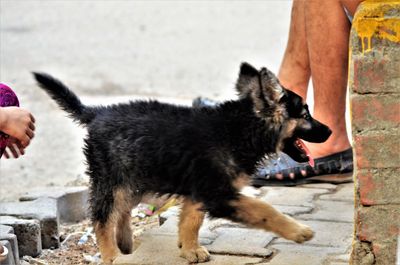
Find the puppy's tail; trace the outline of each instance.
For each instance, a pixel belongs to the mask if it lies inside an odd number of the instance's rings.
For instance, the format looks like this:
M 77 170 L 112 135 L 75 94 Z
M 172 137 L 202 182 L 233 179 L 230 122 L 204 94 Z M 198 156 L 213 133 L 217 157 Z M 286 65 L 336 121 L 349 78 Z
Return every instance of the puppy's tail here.
M 88 107 L 81 103 L 80 99 L 68 88 L 58 80 L 45 73 L 39 73 L 33 72 L 33 74 L 40 87 L 44 89 L 59 105 L 63 110 L 69 113 L 71 118 L 83 125 L 88 124 L 96 115 L 95 109 Z

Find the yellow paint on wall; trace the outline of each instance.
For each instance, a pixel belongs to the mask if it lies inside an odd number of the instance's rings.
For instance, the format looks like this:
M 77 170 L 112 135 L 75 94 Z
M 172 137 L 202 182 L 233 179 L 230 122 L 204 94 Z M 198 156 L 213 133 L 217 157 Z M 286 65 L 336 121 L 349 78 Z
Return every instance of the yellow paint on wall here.
M 353 26 L 361 40 L 362 44 L 362 53 L 371 51 L 372 45 L 372 37 L 386 39 L 393 42 L 400 43 L 400 22 L 399 18 L 391 17 L 387 15 L 389 11 L 398 10 L 400 9 L 400 1 L 388 1 L 370 0 L 362 3 L 357 11 L 353 22 Z

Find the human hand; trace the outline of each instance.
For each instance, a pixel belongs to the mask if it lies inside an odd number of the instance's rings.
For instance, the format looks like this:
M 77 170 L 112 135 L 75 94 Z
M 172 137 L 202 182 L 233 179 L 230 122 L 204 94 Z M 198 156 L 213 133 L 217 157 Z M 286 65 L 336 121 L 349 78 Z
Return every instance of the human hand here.
M 20 141 L 15 138 L 11 137 L 9 137 L 6 148 L 4 152 L 4 155 L 6 159 L 7 159 L 11 158 L 11 154 L 14 158 L 18 158 L 20 156 L 25 154 L 25 149 L 22 145 Z
M 34 136 L 35 124 L 34 126 L 35 120 L 31 113 L 24 109 L 17 107 L 0 107 L 0 130 L 16 140 L 19 145 L 23 148 L 27 147 Z

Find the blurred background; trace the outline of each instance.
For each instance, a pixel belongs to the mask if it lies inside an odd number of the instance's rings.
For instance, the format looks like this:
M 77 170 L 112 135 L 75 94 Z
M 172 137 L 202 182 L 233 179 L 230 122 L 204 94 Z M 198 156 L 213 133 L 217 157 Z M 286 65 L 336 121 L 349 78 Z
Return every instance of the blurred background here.
M 194 97 L 203 96 L 218 100 L 235 99 L 234 87 L 240 63 L 246 61 L 257 67 L 266 66 L 274 72 L 278 71 L 286 44 L 290 18 L 291 0 L 263 1 L 48 1 L 21 0 L 17 1 L 0 0 L 0 82 L 7 84 L 14 89 L 20 99 L 21 106 L 30 110 L 36 118 L 36 135 L 23 158 L 0 161 L 0 200 L 5 201 L 15 200 L 19 194 L 37 186 L 67 185 L 86 181 L 84 158 L 81 150 L 85 131 L 72 122 L 43 91 L 36 86 L 30 72 L 35 71 L 46 72 L 60 79 L 77 93 L 85 104 L 106 104 L 140 98 L 151 98 L 179 104 L 190 104 Z

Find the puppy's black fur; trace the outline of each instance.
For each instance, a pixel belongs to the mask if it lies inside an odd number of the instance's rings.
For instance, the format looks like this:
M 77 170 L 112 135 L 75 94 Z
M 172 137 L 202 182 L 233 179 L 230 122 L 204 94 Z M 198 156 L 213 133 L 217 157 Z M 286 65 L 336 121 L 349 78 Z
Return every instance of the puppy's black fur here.
M 175 194 L 182 195 L 202 204 L 202 208 L 213 217 L 221 217 L 236 221 L 242 221 L 232 201 L 238 200 L 239 190 L 234 184 L 239 176 L 253 174 L 257 163 L 266 153 L 273 153 L 282 149 L 298 161 L 304 161 L 308 158 L 295 143 L 299 137 L 308 141 L 320 142 L 326 140 L 331 132 L 326 126 L 311 118 L 307 108 L 298 95 L 283 88 L 273 74 L 263 67 L 260 72 L 247 63 L 242 63 L 236 87 L 239 94 L 239 100 L 225 102 L 214 108 L 194 108 L 179 106 L 152 101 L 139 101 L 116 105 L 91 107 L 83 105 L 76 95 L 60 82 L 45 74 L 34 73 L 36 79 L 42 88 L 77 122 L 87 127 L 88 131 L 84 150 L 87 160 L 91 184 L 91 193 L 90 200 L 92 220 L 100 224 L 106 224 L 112 214 L 115 201 L 115 191 L 120 188 L 127 190 L 126 196 L 139 197 L 149 192 L 161 194 Z

